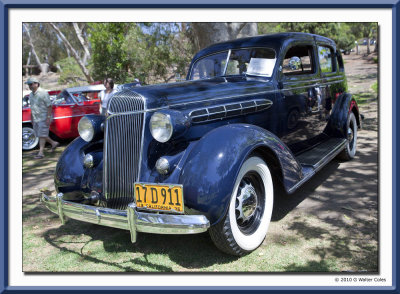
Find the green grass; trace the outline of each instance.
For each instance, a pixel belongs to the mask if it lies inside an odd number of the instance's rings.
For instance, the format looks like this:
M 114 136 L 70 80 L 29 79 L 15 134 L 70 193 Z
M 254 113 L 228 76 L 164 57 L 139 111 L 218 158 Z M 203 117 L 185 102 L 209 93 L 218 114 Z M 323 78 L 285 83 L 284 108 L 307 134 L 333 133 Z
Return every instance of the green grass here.
M 376 93 L 378 93 L 378 82 L 376 81 L 375 83 L 371 85 L 372 90 Z
M 23 246 L 24 262 L 24 271 L 32 272 L 336 272 L 348 270 L 368 270 L 377 271 L 377 244 L 369 240 L 358 243 L 351 241 L 358 238 L 344 228 L 338 228 L 324 222 L 312 215 L 289 215 L 279 222 L 272 222 L 266 240 L 257 250 L 246 256 L 240 258 L 227 255 L 217 250 L 207 233 L 195 235 L 163 235 L 139 233 L 137 243 L 131 244 L 129 232 L 70 220 L 62 226 L 57 216 L 46 210 L 39 202 L 35 195 L 24 198 Z M 353 253 L 365 250 L 364 254 L 359 257 Z M 364 263 L 360 264 L 360 257 Z
M 359 105 L 366 105 L 371 102 L 377 100 L 377 98 L 376 94 L 368 92 L 365 93 L 353 94 L 353 96 L 356 100 Z

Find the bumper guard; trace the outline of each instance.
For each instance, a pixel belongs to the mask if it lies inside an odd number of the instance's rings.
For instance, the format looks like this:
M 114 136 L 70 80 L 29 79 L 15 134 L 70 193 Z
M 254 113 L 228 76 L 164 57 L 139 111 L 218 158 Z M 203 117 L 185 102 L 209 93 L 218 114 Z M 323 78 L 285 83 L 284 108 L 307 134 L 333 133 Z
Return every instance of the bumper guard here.
M 209 228 L 210 224 L 207 218 L 202 215 L 181 215 L 161 214 L 142 212 L 137 211 L 135 203 L 129 203 L 127 210 L 121 210 L 85 205 L 69 201 L 63 200 L 63 194 L 60 193 L 55 196 L 48 196 L 42 192 L 40 201 L 51 211 L 59 215 L 62 224 L 65 224 L 65 217 L 95 224 L 122 229 L 130 231 L 132 244 L 136 242 L 137 232 L 165 234 L 192 234 L 204 232 Z

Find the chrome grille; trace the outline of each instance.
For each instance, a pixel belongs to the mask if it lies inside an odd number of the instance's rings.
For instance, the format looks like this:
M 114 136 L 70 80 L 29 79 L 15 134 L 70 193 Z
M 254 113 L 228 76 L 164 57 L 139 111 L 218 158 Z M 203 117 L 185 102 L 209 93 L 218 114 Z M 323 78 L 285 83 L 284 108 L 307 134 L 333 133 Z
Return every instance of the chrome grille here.
M 105 134 L 104 167 L 103 187 L 106 205 L 108 207 L 118 209 L 125 209 L 129 203 L 133 201 L 134 189 L 134 182 L 138 180 L 140 169 L 141 154 L 145 116 L 145 103 L 143 97 L 132 91 L 128 90 L 116 93 L 110 100 L 108 107 L 108 111 L 109 115 L 107 119 Z

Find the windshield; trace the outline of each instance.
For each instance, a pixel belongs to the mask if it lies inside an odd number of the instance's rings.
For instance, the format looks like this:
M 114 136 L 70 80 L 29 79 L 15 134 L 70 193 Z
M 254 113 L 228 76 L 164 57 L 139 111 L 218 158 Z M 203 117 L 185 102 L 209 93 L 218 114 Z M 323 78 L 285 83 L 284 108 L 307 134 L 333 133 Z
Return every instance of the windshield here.
M 190 76 L 190 80 L 205 79 L 221 76 L 244 75 L 253 75 L 258 76 L 271 77 L 275 65 L 276 59 L 275 50 L 268 48 L 248 48 L 244 49 L 235 49 L 214 54 L 207 56 L 196 61 L 192 68 Z
M 65 90 L 63 91 L 56 96 L 58 97 L 55 98 L 53 103 L 56 104 L 75 104 L 75 102 L 68 92 Z

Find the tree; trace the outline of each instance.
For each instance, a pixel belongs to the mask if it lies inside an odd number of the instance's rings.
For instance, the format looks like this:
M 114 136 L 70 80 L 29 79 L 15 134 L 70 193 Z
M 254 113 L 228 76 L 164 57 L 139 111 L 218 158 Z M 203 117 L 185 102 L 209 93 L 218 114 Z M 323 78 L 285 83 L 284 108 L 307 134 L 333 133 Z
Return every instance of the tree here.
M 242 37 L 252 36 L 257 35 L 257 23 L 225 23 L 221 22 L 215 23 L 201 23 L 197 22 L 190 24 L 193 30 L 195 45 L 198 51 L 199 50 L 208 46 L 212 44 L 224 41 L 235 39 Z
M 367 52 L 368 56 L 371 52 L 370 47 L 370 40 L 373 36 L 377 40 L 378 27 L 377 23 L 367 23 L 362 22 L 364 23 L 349 23 L 350 29 L 353 35 L 357 38 L 366 38 L 367 44 Z M 375 50 L 377 47 L 377 45 L 375 45 Z
M 157 82 L 160 80 L 164 82 L 168 82 L 175 78 L 176 74 L 183 75 L 187 72 L 187 68 L 193 55 L 193 47 L 187 35 L 187 28 L 186 24 L 174 23 L 140 23 L 133 26 L 131 26 L 124 43 L 124 49 L 128 56 L 130 62 L 129 67 L 130 78 L 136 77 L 147 83 Z
M 78 39 L 84 51 L 83 64 L 87 65 L 87 59 L 90 59 L 90 53 L 88 41 L 84 36 L 83 28 L 80 28 L 78 24 L 78 23 L 75 22 L 71 24 L 73 25 L 73 26 Z
M 31 49 L 31 51 L 30 51 L 33 55 L 42 75 L 46 75 L 48 73 L 49 67 L 48 63 L 42 63 L 37 53 L 36 54 L 35 46 L 32 40 L 32 38 L 30 32 L 29 24 L 23 23 L 23 27 L 28 38 L 28 43 Z M 30 56 L 29 55 L 28 60 L 30 60 Z
M 89 39 L 92 49 L 92 56 L 91 61 L 93 76 L 96 80 L 101 80 L 107 77 L 111 77 L 118 83 L 124 83 L 127 81 L 129 65 L 129 61 L 123 46 L 127 33 L 130 27 L 130 23 L 89 23 L 89 27 L 88 31 L 89 35 Z
M 93 79 L 90 74 L 89 70 L 87 69 L 84 61 L 80 56 L 77 51 L 71 44 L 60 29 L 53 23 L 50 22 L 49 24 L 54 30 L 57 34 L 65 46 L 69 49 L 82 71 L 82 72 L 86 78 L 89 83 L 93 83 Z M 88 48 L 83 48 L 86 49 Z
M 168 82 L 175 78 L 176 73 L 182 74 L 186 73 L 187 67 L 193 55 L 193 47 L 187 35 L 187 25 L 178 23 L 91 23 L 89 26 L 90 40 L 92 48 L 92 56 L 91 63 L 93 66 L 93 74 L 95 78 L 103 78 L 107 76 L 111 77 L 118 83 L 132 82 L 134 78 L 139 78 L 141 82 L 150 83 Z

